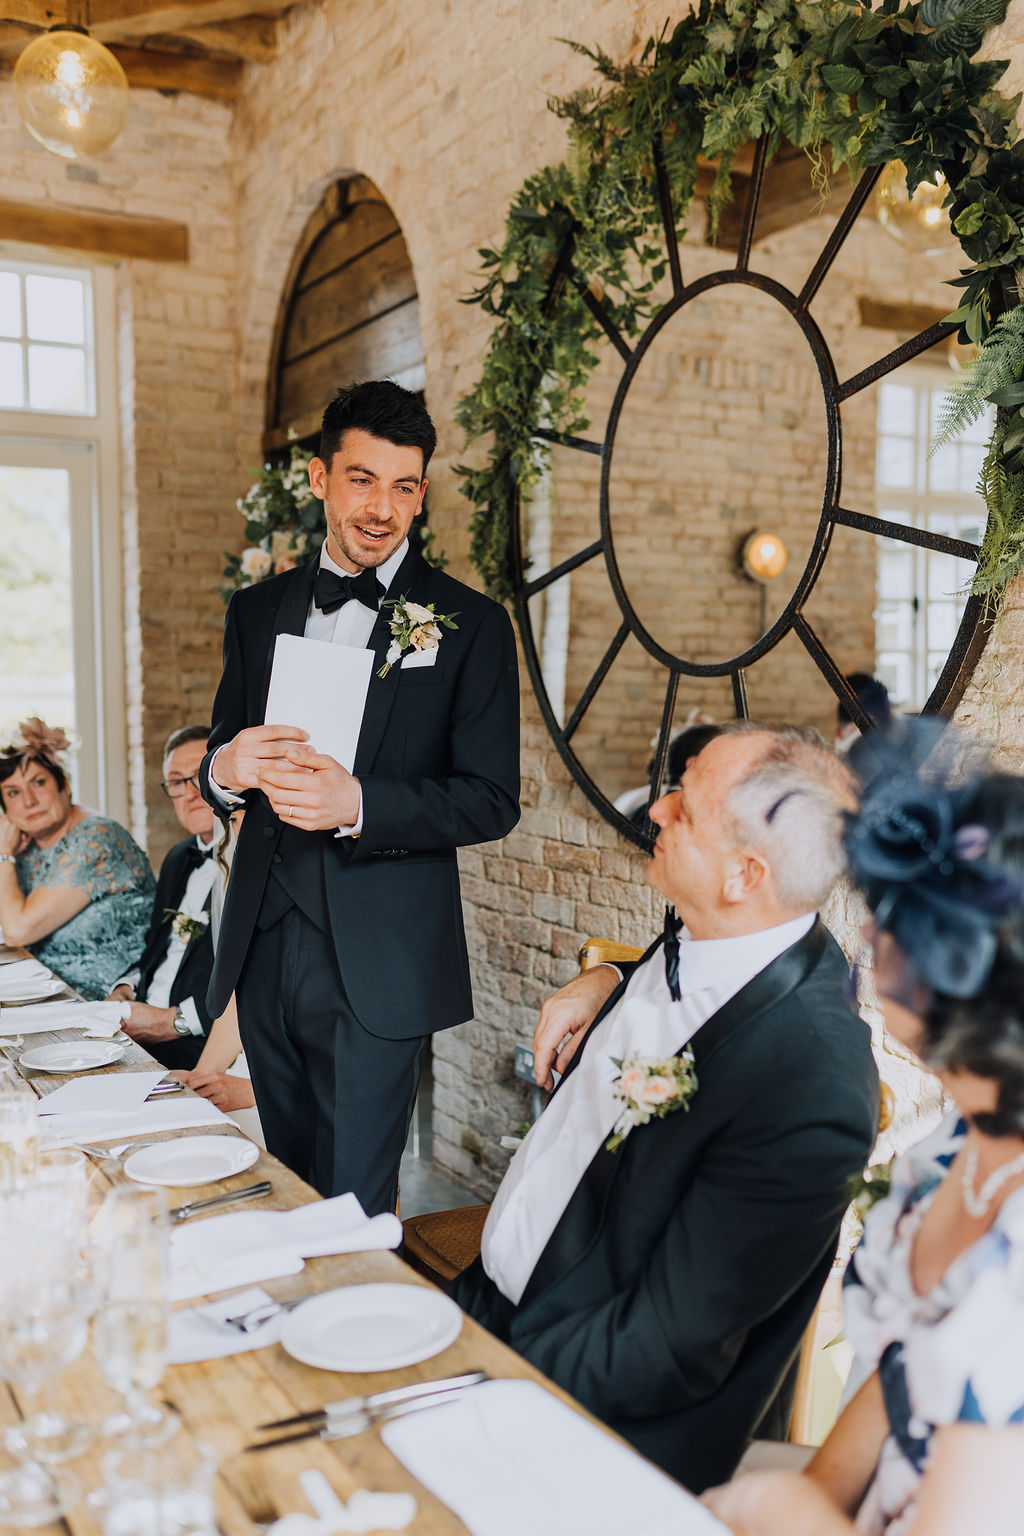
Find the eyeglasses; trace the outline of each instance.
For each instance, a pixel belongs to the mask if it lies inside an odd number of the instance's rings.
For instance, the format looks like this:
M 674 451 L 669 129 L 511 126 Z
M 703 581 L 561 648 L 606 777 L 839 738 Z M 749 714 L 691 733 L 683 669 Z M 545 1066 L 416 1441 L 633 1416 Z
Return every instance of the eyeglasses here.
M 192 785 L 199 789 L 198 773 L 186 778 L 179 778 L 161 782 L 161 788 L 167 796 L 173 799 L 179 798 L 185 794 L 188 786 Z

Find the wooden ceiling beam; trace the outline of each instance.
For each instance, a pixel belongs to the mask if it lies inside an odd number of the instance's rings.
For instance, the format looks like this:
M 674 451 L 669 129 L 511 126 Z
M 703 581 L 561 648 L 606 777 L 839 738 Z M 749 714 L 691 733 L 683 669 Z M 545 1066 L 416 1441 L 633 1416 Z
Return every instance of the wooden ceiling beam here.
M 260 16 L 277 16 L 290 8 L 297 0 L 180 0 L 173 4 L 164 0 L 89 0 L 90 30 L 102 42 L 111 37 L 135 38 L 235 21 L 252 14 L 257 5 Z M 5 20 L 43 29 L 61 21 L 85 18 L 83 0 L 3 0 Z
M 241 60 L 200 58 L 176 52 L 163 52 L 153 49 L 141 49 L 110 44 L 110 50 L 124 68 L 130 87 L 136 89 L 148 88 L 167 92 L 180 91 L 224 102 L 232 102 L 237 99 L 243 67 Z M 7 76 L 13 71 L 13 59 L 4 53 L 4 45 L 0 45 L 0 77 Z
M 176 36 L 186 39 L 211 51 L 231 55 L 245 62 L 264 64 L 272 62 L 277 55 L 277 33 L 275 17 L 251 16 L 246 19 L 207 26 L 178 29 Z
M 20 203 L 0 198 L 0 229 L 5 240 L 64 249 L 83 250 L 104 255 L 170 262 L 186 262 L 188 258 L 188 227 L 168 220 L 99 213 L 88 213 L 60 205 Z

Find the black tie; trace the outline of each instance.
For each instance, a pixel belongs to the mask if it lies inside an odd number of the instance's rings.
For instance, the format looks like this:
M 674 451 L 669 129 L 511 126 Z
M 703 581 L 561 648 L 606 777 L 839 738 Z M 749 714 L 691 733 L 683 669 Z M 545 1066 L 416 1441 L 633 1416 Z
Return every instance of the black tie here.
M 666 907 L 664 927 L 664 954 L 666 979 L 671 999 L 678 1001 L 681 997 L 679 982 L 679 933 L 683 922 L 672 907 Z
M 187 873 L 190 874 L 201 866 L 213 853 L 213 846 L 203 848 L 193 841 L 189 845 L 185 851 L 185 861 Z
M 316 607 L 326 614 L 334 612 L 350 600 L 354 599 L 376 612 L 379 605 L 378 596 L 379 584 L 373 569 L 364 569 L 355 576 L 341 576 L 322 566 L 317 573 L 314 600 Z

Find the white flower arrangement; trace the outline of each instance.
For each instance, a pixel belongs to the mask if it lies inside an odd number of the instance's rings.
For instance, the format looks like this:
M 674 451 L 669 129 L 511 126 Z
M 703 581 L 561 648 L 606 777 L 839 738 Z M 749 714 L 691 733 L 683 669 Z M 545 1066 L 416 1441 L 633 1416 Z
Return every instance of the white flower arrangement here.
M 615 1123 L 612 1134 L 605 1144 L 607 1151 L 615 1152 L 633 1129 L 681 1108 L 688 1110 L 690 1102 L 698 1087 L 692 1051 L 688 1048 L 679 1055 L 662 1060 L 637 1055 L 623 1060 L 611 1058 L 619 1073 L 613 1082 L 613 1095 L 625 1106 Z
M 442 627 L 453 630 L 459 627 L 454 621 L 458 614 L 438 614 L 433 604 L 423 605 L 411 602 L 404 595 L 398 599 L 386 599 L 381 606 L 393 608 L 390 624 L 392 639 L 383 665 L 376 674 L 381 678 L 386 677 L 391 668 L 407 650 L 422 651 L 437 649 L 442 638 Z
M 312 455 L 292 443 L 288 463 L 275 465 L 267 462 L 245 496 L 237 500 L 237 507 L 246 520 L 245 534 L 250 544 L 240 555 L 226 553 L 222 593 L 226 602 L 235 590 L 255 583 L 274 573 L 291 568 L 304 559 L 321 543 L 326 533 L 322 501 L 313 494 L 309 481 L 308 468 Z

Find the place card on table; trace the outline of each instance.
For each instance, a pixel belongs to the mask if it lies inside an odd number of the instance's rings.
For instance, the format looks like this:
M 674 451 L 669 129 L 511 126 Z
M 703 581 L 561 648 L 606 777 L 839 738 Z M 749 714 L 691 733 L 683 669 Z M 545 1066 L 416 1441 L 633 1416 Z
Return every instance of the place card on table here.
M 622 1536 L 623 1532 L 643 1530 L 644 1536 L 724 1536 L 726 1528 L 689 1493 L 647 1461 L 535 1383 L 517 1380 L 496 1380 L 471 1388 L 452 1403 L 400 1417 L 382 1427 L 381 1438 L 406 1469 L 458 1515 L 474 1536 L 565 1536 L 566 1532 L 586 1531 L 588 1536 Z
M 374 658 L 370 650 L 281 634 L 277 638 L 265 716 L 267 724 L 296 726 L 309 732 L 309 745 L 319 752 L 329 755 L 348 770 L 352 770 Z

